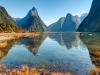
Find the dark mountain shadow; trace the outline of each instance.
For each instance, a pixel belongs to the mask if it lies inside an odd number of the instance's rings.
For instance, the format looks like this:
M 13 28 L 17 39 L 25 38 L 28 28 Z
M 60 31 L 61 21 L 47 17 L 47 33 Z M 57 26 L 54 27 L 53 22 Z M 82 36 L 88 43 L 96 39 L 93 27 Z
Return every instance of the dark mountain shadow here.
M 5 40 L 0 41 L 0 60 L 1 60 L 7 55 L 9 51 L 16 42 L 18 39 L 17 37 L 11 39 Z
M 76 31 L 83 32 L 100 32 L 100 0 L 93 0 L 90 11 L 88 15 L 82 22 L 78 28 L 78 30 Z
M 66 46 L 67 49 L 69 49 L 73 47 L 78 47 L 80 42 L 79 37 L 78 39 L 78 34 L 74 33 L 55 33 L 51 35 L 49 35 L 50 38 L 56 41 L 62 46 Z
M 40 34 L 37 36 L 22 36 L 17 43 L 17 44 L 22 45 L 35 55 L 37 54 L 39 48 L 45 39 L 47 37 L 44 35 Z
M 98 33 L 81 33 L 80 36 L 81 39 L 87 47 L 89 51 L 90 57 L 93 64 L 97 67 L 99 67 L 100 70 L 100 34 Z

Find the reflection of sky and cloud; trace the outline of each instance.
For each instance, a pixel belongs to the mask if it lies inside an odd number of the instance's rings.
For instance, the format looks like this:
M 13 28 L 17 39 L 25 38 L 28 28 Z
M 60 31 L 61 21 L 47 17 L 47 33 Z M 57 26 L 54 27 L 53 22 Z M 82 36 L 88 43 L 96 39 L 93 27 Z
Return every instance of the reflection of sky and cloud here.
M 84 75 L 87 73 L 88 73 L 89 69 L 92 65 L 92 64 L 89 53 L 87 46 L 86 48 L 87 44 L 85 46 L 84 42 L 85 43 L 83 39 L 80 37 L 82 40 L 82 41 L 80 40 L 78 36 L 79 36 L 79 35 L 72 33 L 74 34 L 63 33 L 61 34 L 51 34 L 47 37 L 44 37 L 43 35 L 36 37 L 28 36 L 30 37 L 23 37 L 19 38 L 17 42 L 16 43 L 15 45 L 13 42 L 12 46 L 13 45 L 9 51 L 9 49 L 8 47 L 9 52 L 5 54 L 7 55 L 3 58 L 2 59 L 1 63 L 17 65 L 26 64 L 36 66 L 36 67 L 42 64 L 46 66 L 52 71 L 54 70 L 59 71 L 70 71 L 74 72 L 81 73 Z

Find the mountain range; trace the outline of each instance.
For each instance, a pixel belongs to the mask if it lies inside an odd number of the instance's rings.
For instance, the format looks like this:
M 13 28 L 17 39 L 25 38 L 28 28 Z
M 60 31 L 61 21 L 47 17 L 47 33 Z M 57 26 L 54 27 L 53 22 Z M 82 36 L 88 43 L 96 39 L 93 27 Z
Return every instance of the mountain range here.
M 37 11 L 35 7 L 32 8 L 27 15 L 23 18 L 12 18 L 8 13 L 4 7 L 0 6 L 0 32 L 20 32 L 24 31 L 28 32 L 26 31 L 33 32 L 42 32 L 47 31 L 47 27 L 46 26 L 39 16 Z
M 100 32 L 100 13 L 99 15 L 100 11 L 100 0 L 93 0 L 93 1 L 89 14 L 86 13 L 81 15 L 81 17 L 77 16 L 79 15 L 74 16 L 69 13 L 68 13 L 66 17 L 62 17 L 56 22 L 52 24 L 47 27 L 40 17 L 35 7 L 34 7 L 30 10 L 29 11 L 27 15 L 23 18 L 12 18 L 8 13 L 4 7 L 0 6 L 0 32 L 23 32 L 21 31 L 30 32 L 46 32 L 48 30 L 50 32 L 77 32 L 75 31 L 82 32 Z
M 48 27 L 48 30 L 51 32 L 75 32 L 77 29 L 81 21 L 80 22 L 80 17 L 76 15 L 77 16 L 72 16 L 69 12 L 66 17 L 63 17 L 61 18 L 56 22 L 52 24 Z

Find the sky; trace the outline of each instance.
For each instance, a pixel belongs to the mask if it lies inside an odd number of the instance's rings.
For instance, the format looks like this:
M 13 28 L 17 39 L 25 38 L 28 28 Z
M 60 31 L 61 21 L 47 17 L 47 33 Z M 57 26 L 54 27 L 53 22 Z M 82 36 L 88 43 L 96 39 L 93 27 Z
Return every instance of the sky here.
M 32 7 L 35 7 L 37 10 L 39 14 L 39 15 L 44 22 L 47 26 L 55 22 L 61 17 L 64 17 L 68 14 L 66 13 L 71 13 L 73 15 L 79 15 L 79 16 L 84 13 L 88 13 L 89 11 L 93 0 L 0 0 L 0 5 L 6 8 L 6 9 L 11 16 L 17 18 L 21 18 L 25 17 L 27 13 L 28 13 L 31 8 L 32 10 Z

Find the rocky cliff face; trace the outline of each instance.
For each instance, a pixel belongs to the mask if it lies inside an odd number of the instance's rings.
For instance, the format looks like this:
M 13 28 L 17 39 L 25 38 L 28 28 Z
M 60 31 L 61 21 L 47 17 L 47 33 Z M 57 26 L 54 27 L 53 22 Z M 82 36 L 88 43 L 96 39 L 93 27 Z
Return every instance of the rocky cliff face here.
M 25 17 L 16 23 L 19 25 L 24 29 L 25 29 L 31 32 L 43 32 L 47 30 L 46 26 L 43 22 L 39 16 L 37 11 L 35 7 L 33 7 L 26 16 L 27 17 Z
M 21 27 L 17 26 L 15 22 L 10 15 L 9 15 L 4 7 L 0 6 L 0 32 L 18 32 L 20 28 Z
M 52 24 L 48 27 L 48 30 L 51 32 L 61 32 L 62 30 L 62 24 L 64 23 L 65 19 L 65 17 L 60 18 L 57 22 L 56 22 Z
M 79 32 L 99 32 L 100 30 L 100 0 L 93 0 L 93 1 L 89 14 L 80 25 L 78 29 Z

